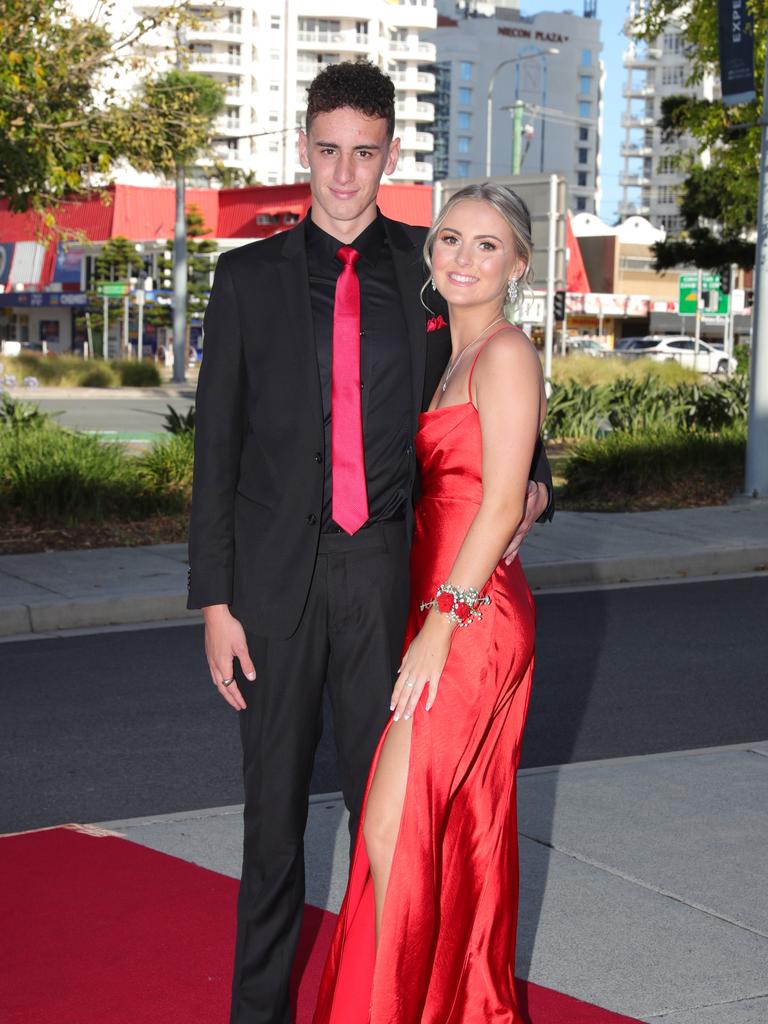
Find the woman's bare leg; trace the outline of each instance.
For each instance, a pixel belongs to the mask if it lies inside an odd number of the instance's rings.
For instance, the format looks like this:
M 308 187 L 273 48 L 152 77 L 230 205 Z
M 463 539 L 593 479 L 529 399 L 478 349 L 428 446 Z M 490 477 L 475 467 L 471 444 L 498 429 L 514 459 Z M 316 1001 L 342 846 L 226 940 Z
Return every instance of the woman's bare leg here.
M 363 832 L 374 888 L 377 946 L 381 925 L 383 910 L 400 823 L 406 790 L 413 720 L 401 719 L 392 723 L 382 748 L 367 800 Z

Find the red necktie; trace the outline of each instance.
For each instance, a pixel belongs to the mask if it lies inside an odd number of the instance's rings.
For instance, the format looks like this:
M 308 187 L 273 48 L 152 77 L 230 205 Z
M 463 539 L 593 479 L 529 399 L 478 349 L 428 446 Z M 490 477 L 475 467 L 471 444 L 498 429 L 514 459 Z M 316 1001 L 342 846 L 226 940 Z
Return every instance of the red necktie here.
M 331 407 L 332 519 L 347 533 L 354 534 L 369 518 L 366 484 L 363 443 L 360 368 L 360 294 L 359 281 L 354 266 L 359 257 L 359 252 L 350 246 L 342 246 L 335 255 L 344 265 L 336 284 L 333 323 Z

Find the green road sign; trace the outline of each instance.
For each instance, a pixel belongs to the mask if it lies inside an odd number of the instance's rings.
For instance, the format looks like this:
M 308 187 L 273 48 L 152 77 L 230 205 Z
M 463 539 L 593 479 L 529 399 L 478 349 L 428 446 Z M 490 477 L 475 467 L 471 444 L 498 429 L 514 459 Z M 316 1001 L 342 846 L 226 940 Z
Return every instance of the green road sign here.
M 130 289 L 130 285 L 126 282 L 98 282 L 96 285 L 96 290 L 99 295 L 111 298 L 119 298 L 124 296 Z
M 720 276 L 715 273 L 702 273 L 701 296 L 702 300 L 701 311 L 703 315 L 724 315 L 728 313 L 729 305 L 729 296 L 723 294 L 720 290 Z M 679 314 L 684 315 L 696 315 L 697 274 L 685 274 L 679 276 Z

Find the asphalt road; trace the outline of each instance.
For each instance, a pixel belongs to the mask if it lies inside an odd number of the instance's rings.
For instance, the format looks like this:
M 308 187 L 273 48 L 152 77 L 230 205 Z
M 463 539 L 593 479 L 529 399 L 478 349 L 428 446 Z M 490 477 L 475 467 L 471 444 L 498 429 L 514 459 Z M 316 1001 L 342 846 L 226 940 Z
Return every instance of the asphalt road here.
M 172 397 L 132 398 L 106 396 L 83 398 L 58 397 L 38 399 L 33 392 L 23 398 L 40 406 L 43 411 L 61 414 L 56 416 L 56 421 L 63 426 L 83 431 L 113 432 L 136 436 L 152 433 L 162 434 L 164 430 L 163 420 L 170 404 L 180 412 L 185 412 L 193 404 L 194 384 L 184 394 Z
M 238 717 L 223 704 L 208 679 L 203 660 L 200 627 L 187 626 L 1 644 L 0 832 L 75 821 L 88 822 L 240 803 Z M 768 672 L 767 577 L 736 580 L 538 596 L 539 630 L 537 670 L 524 747 L 524 767 L 762 740 L 768 739 L 768 702 L 764 692 Z M 317 755 L 313 792 L 336 791 L 332 730 L 328 722 Z

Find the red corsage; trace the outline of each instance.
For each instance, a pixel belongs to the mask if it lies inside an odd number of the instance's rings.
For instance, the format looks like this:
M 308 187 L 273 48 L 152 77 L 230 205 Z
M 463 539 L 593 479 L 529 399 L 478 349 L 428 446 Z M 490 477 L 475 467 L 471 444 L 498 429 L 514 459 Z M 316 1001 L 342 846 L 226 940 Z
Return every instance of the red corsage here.
M 427 332 L 431 332 L 449 326 L 441 314 L 428 320 L 426 327 Z

